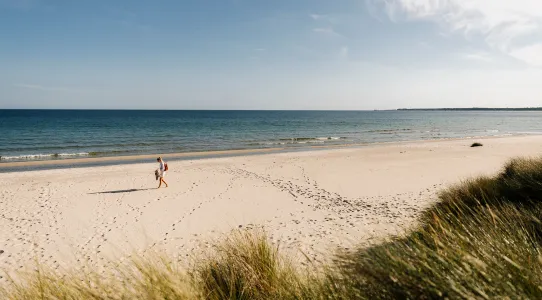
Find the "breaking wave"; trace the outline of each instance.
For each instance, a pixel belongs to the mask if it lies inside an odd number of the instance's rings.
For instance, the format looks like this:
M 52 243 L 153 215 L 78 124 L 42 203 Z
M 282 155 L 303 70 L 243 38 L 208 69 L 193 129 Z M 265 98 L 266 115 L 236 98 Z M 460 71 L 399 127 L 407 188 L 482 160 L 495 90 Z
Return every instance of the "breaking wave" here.
M 82 152 L 80 153 L 63 153 L 41 154 L 29 154 L 13 156 L 0 156 L 0 160 L 6 161 L 27 160 L 39 160 L 50 159 L 59 158 L 78 157 L 82 157 L 89 156 L 90 154 L 86 152 Z

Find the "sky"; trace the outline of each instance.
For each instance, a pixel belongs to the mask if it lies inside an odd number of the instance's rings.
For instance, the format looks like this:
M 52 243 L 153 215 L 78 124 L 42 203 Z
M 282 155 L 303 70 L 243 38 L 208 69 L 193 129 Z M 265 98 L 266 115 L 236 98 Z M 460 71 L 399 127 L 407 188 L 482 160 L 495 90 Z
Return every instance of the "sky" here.
M 120 0 L 66 1 L 56 0 L 0 0 L 0 108 L 153 109 L 314 109 L 349 110 L 454 107 L 517 107 L 542 106 L 542 0 L 202 0 L 152 1 Z

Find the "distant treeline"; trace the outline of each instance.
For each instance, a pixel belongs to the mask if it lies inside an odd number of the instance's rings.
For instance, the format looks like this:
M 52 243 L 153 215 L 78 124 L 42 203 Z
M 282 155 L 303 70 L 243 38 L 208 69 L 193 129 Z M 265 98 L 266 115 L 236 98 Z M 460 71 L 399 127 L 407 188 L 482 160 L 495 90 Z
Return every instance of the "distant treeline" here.
M 542 111 L 542 107 L 528 107 L 526 108 L 438 108 L 428 109 L 430 108 L 422 109 L 424 108 L 416 109 L 406 109 L 408 108 L 397 109 L 400 111 Z

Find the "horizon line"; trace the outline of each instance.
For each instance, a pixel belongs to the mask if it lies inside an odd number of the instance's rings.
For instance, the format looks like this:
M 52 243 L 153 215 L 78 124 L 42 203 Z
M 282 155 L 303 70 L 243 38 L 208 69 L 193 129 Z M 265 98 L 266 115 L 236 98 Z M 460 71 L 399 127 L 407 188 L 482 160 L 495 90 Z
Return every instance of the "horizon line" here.
M 542 107 L 437 107 L 433 108 L 427 107 L 421 107 L 419 108 L 401 108 L 379 109 L 162 109 L 140 108 L 0 108 L 0 110 L 4 110 L 49 111 L 57 110 L 72 111 L 338 111 L 343 112 L 354 111 L 383 111 L 428 110 L 490 110 L 498 109 L 502 110 L 535 109 L 542 109 Z

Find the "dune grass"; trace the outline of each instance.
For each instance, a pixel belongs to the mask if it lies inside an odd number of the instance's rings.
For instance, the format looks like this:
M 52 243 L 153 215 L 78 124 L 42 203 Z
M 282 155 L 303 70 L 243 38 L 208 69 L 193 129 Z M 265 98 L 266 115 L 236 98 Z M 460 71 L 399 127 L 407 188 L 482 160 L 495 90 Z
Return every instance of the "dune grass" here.
M 200 298 L 200 294 L 193 287 L 193 282 L 186 272 L 179 268 L 177 264 L 163 256 L 156 254 L 149 258 L 137 257 L 124 264 L 120 264 L 116 270 L 112 270 L 105 274 L 94 271 L 87 272 L 74 270 L 62 272 L 53 271 L 38 264 L 32 272 L 18 274 L 18 278 L 10 278 L 11 284 L 5 287 L 0 288 L 0 299 L 24 300 L 29 299 L 155 299 L 195 299 Z
M 210 252 L 195 260 L 186 273 L 164 256 L 153 260 L 139 258 L 108 275 L 48 272 L 40 268 L 35 272 L 22 277 L 0 292 L 0 297 L 8 299 L 424 299 L 447 298 L 493 299 L 497 298 L 520 299 L 542 299 L 542 159 L 516 159 L 509 162 L 497 176 L 471 179 L 441 192 L 439 196 L 440 201 L 421 215 L 419 227 L 406 236 L 379 245 L 334 254 L 333 264 L 300 269 L 280 252 L 280 248 L 271 244 L 263 232 L 237 231 L 212 248 Z
M 272 246 L 263 232 L 238 231 L 233 233 L 222 242 L 215 246 L 214 250 L 205 257 L 197 261 L 192 271 L 193 277 L 206 299 L 267 299 L 273 296 L 279 296 L 282 292 L 281 288 L 289 283 L 295 284 L 296 278 L 292 264 L 279 255 L 278 247 Z
M 542 159 L 515 159 L 508 163 L 498 176 L 473 179 L 441 192 L 439 196 L 440 200 L 435 206 L 425 212 L 421 219 L 422 225 L 408 236 L 380 245 L 340 255 L 336 268 L 335 278 L 342 283 L 344 298 L 410 299 L 457 298 L 491 299 L 495 298 L 528 299 L 542 298 L 542 267 L 540 219 L 542 210 Z

